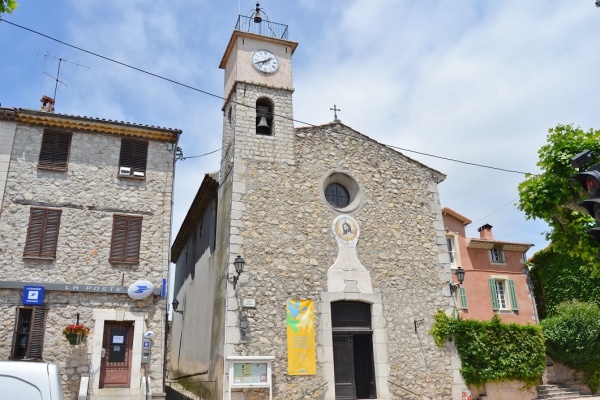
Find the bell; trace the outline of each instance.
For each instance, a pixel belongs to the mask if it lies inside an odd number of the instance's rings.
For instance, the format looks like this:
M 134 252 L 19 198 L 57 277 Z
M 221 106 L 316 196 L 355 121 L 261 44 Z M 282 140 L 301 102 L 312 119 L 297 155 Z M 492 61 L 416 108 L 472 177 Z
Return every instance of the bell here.
M 260 6 L 258 1 L 256 4 L 256 8 L 255 13 L 253 19 L 255 23 L 261 23 L 262 21 L 262 19 L 260 15 Z
M 265 117 L 263 117 L 265 116 L 261 117 L 258 124 L 257 123 L 257 128 L 270 128 Z

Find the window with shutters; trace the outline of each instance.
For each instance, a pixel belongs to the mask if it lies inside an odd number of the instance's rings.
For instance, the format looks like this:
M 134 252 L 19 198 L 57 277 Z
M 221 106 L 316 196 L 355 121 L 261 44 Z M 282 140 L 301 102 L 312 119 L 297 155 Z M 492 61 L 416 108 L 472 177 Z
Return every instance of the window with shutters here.
M 135 216 L 114 214 L 113 219 L 113 225 L 110 256 L 109 261 L 114 263 L 133 264 L 139 263 L 139 257 L 141 236 L 142 216 Z
M 61 209 L 52 209 L 33 207 L 30 210 L 30 217 L 24 251 L 24 257 L 43 258 L 55 259 L 57 246 L 61 213 Z
M 29 359 L 34 360 L 42 360 L 44 336 L 46 323 L 47 309 L 39 307 L 18 307 L 17 312 L 13 335 L 13 339 L 10 356 L 10 359 L 17 360 Z
M 61 171 L 67 171 L 68 160 L 72 134 L 68 132 L 49 130 L 44 130 L 41 147 L 38 164 L 38 169 L 45 169 Z
M 468 309 L 467 297 L 466 290 L 463 286 L 459 287 L 458 293 L 459 301 L 461 309 L 465 310 Z
M 506 263 L 505 257 L 502 248 L 498 247 L 494 247 L 490 250 L 490 254 L 491 262 L 494 263 L 498 263 L 502 264 Z
M 148 142 L 144 141 L 129 139 L 122 139 L 121 146 L 119 164 L 119 176 L 142 178 L 146 177 L 146 170 L 148 147 Z
M 514 281 L 509 279 L 490 278 L 488 283 L 489 283 L 490 294 L 492 305 L 492 309 L 495 311 L 518 311 L 518 303 L 515 288 Z

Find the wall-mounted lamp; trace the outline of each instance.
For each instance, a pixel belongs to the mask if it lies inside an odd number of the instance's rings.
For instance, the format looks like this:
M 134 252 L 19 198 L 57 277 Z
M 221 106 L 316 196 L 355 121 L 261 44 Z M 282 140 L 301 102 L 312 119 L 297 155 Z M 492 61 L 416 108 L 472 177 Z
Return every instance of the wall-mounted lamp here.
M 228 273 L 228 277 L 229 281 L 233 284 L 234 289 L 235 289 L 240 275 L 243 271 L 243 270 L 245 263 L 244 259 L 239 255 L 235 258 L 235 259 L 233 263 L 235 268 L 235 274 L 231 273 Z
M 455 271 L 454 273 L 456 277 L 458 282 L 457 284 L 451 282 L 449 283 L 450 287 L 450 290 L 451 294 L 455 294 L 454 293 L 457 289 L 463 282 L 465 277 L 465 271 L 459 266 Z
M 172 302 L 173 311 L 177 313 L 179 313 L 183 315 L 183 310 L 177 310 L 177 309 L 179 305 L 179 301 L 177 299 L 173 299 L 175 300 Z

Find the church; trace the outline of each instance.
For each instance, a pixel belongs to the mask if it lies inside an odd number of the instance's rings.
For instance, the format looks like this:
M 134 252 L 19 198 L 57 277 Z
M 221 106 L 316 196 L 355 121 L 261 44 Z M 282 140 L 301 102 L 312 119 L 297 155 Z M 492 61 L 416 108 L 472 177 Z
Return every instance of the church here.
M 438 188 L 445 175 L 343 124 L 339 119 L 319 126 L 295 127 L 293 123 L 293 99 L 292 58 L 298 44 L 288 39 L 288 26 L 269 21 L 258 6 L 253 16 L 240 16 L 219 65 L 224 71 L 223 137 L 220 170 L 207 173 L 173 243 L 170 256 L 175 267 L 169 379 L 197 395 L 209 393 L 216 399 L 392 399 L 396 398 L 459 399 L 464 386 L 459 372 L 460 362 L 452 344 L 438 349 L 429 333 L 436 311 L 452 309 L 450 288 L 451 274 Z

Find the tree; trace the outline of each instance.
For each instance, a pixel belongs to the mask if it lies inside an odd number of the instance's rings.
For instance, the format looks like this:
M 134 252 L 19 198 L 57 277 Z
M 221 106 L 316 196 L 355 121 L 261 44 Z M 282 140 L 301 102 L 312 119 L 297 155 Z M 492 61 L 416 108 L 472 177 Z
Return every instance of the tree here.
M 8 13 L 9 14 L 13 12 L 19 4 L 14 0 L 0 0 L 0 16 L 4 13 Z
M 579 203 L 587 198 L 587 194 L 579 184 L 570 178 L 578 171 L 569 164 L 572 157 L 586 149 L 593 151 L 598 155 L 593 162 L 600 162 L 600 131 L 590 130 L 586 132 L 571 125 L 559 125 L 549 130 L 546 144 L 538 151 L 539 159 L 537 164 L 543 172 L 538 175 L 527 175 L 525 180 L 519 186 L 519 201 L 518 208 L 525 213 L 527 218 L 542 219 L 548 223 L 550 231 L 546 233 L 546 239 L 552 243 L 554 251 L 581 259 L 595 276 L 600 276 L 600 247 L 593 237 L 586 233 L 588 229 L 596 226 L 595 221 Z

